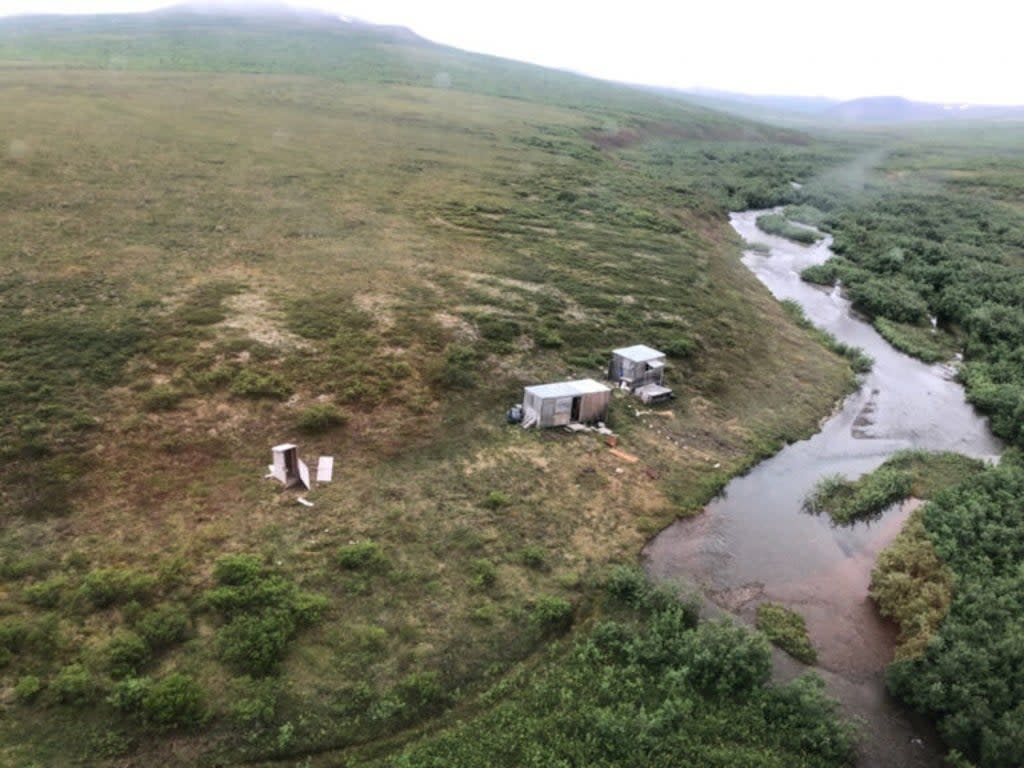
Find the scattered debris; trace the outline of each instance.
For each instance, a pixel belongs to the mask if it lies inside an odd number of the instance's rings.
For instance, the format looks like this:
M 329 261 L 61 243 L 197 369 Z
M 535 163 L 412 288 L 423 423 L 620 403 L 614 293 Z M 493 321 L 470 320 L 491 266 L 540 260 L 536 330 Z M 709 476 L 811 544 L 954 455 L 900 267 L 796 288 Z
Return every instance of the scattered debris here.
M 657 480 L 659 476 L 657 472 L 653 469 L 648 467 L 644 471 L 649 478 L 653 480 Z
M 315 505 L 314 503 L 308 500 L 303 497 L 298 497 L 297 499 L 298 503 L 306 507 L 314 507 Z
M 671 389 L 655 383 L 650 383 L 634 390 L 634 394 L 645 404 L 654 404 L 668 401 L 675 397 Z
M 609 452 L 619 458 L 631 464 L 639 462 L 639 457 L 613 447 Z
M 334 458 L 331 456 L 319 456 L 316 477 L 318 483 L 330 483 L 333 479 L 333 474 Z
M 605 439 L 605 444 L 609 446 L 615 448 L 618 444 L 618 436 L 610 436 Z

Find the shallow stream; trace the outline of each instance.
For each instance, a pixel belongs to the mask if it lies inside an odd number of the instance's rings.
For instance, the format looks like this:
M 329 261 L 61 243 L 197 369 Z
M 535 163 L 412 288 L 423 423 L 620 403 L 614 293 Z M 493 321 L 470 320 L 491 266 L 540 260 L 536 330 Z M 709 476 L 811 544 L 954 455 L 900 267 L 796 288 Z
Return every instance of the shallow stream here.
M 822 476 L 839 473 L 852 479 L 876 468 L 895 452 L 908 447 L 952 451 L 986 459 L 999 455 L 1002 444 L 990 434 L 985 420 L 969 405 L 950 365 L 928 365 L 895 350 L 866 322 L 855 314 L 837 289 L 825 289 L 800 281 L 800 270 L 830 258 L 830 236 L 808 247 L 758 231 L 755 219 L 766 210 L 731 214 L 731 225 L 748 242 L 769 244 L 770 252 L 747 251 L 742 260 L 778 299 L 792 299 L 802 305 L 809 320 L 844 342 L 863 348 L 876 362 L 861 386 L 812 438 L 791 445 L 728 484 L 723 493 L 698 516 L 676 522 L 653 539 L 644 550 L 645 565 L 651 578 L 699 589 L 716 606 L 752 623 L 757 604 L 768 599 L 789 606 L 805 617 L 810 638 L 819 655 L 818 669 L 848 715 L 863 720 L 861 766 L 940 766 L 941 749 L 930 729 L 910 716 L 885 691 L 882 674 L 892 655 L 896 629 L 881 617 L 866 594 L 875 557 L 897 534 L 910 511 L 910 503 L 888 511 L 878 522 L 833 528 L 827 517 L 814 517 L 801 511 L 802 500 Z M 776 655 L 776 675 L 784 679 L 804 669 L 779 651 Z

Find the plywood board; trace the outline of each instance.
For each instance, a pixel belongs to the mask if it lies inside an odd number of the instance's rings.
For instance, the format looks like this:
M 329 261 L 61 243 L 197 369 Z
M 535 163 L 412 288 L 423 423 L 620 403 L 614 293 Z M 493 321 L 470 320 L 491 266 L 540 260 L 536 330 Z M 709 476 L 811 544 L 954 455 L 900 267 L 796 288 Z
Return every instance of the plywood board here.
M 321 456 L 318 460 L 317 471 L 316 476 L 317 482 L 324 483 L 330 483 L 333 478 L 333 472 L 334 458 L 331 456 Z
M 639 461 L 638 457 L 613 447 L 609 452 L 613 455 L 631 464 Z
M 311 481 L 309 468 L 305 463 L 300 460 L 298 462 L 299 474 L 300 480 L 307 490 L 311 488 Z

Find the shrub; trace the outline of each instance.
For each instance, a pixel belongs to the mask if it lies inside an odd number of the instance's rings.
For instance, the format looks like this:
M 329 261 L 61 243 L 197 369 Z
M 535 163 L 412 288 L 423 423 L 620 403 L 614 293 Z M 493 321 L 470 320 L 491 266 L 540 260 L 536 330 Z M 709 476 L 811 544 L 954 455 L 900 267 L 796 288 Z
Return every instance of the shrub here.
M 620 602 L 633 607 L 640 607 L 650 588 L 646 578 L 642 571 L 635 567 L 621 566 L 616 566 L 611 572 L 605 583 L 605 589 L 613 598 Z
M 230 665 L 253 675 L 266 675 L 275 670 L 290 640 L 297 628 L 295 620 L 288 611 L 277 609 L 255 614 L 244 614 L 235 617 L 219 630 L 217 641 L 221 658 Z
M 695 630 L 689 654 L 688 679 L 697 689 L 709 694 L 735 696 L 754 690 L 767 682 L 771 668 L 771 658 L 768 643 L 762 636 L 755 635 L 727 621 L 704 622 Z
M 240 371 L 235 377 L 230 388 L 231 393 L 236 395 L 254 398 L 284 399 L 291 394 L 291 388 L 282 378 L 273 373 L 260 373 L 248 368 Z
M 59 603 L 62 592 L 68 580 L 61 574 L 42 581 L 26 586 L 21 593 L 23 599 L 28 603 L 38 608 L 49 609 L 55 608 Z
M 804 618 L 797 613 L 775 603 L 765 602 L 757 606 L 756 617 L 756 625 L 768 638 L 772 642 L 798 660 L 806 664 L 816 664 L 817 655 L 808 638 Z
M 801 279 L 812 284 L 830 287 L 835 285 L 838 278 L 837 269 L 833 263 L 830 261 L 823 264 L 813 265 L 802 270 L 800 274 Z
M 242 672 L 265 676 L 275 669 L 290 641 L 300 626 L 314 622 L 321 616 L 328 603 L 323 597 L 303 592 L 281 575 L 266 572 L 255 557 L 247 555 L 235 555 L 221 558 L 215 566 L 215 577 L 220 584 L 205 594 L 206 604 L 224 614 L 227 622 L 217 632 L 217 646 L 222 659 Z
M 371 540 L 364 540 L 345 545 L 340 548 L 336 556 L 336 560 L 341 567 L 348 570 L 363 570 L 383 565 L 387 560 L 379 544 Z
M 346 415 L 331 404 L 316 404 L 308 407 L 299 414 L 296 425 L 299 430 L 311 434 L 322 433 L 334 427 L 344 425 L 347 421 Z
M 15 653 L 22 650 L 31 631 L 30 625 L 21 619 L 12 617 L 0 620 L 0 647 L 10 652 Z
M 103 649 L 103 655 L 108 671 L 112 677 L 119 678 L 134 674 L 150 660 L 150 648 L 140 636 L 133 632 L 118 629 Z
M 545 595 L 540 597 L 531 609 L 529 615 L 530 624 L 544 633 L 552 633 L 567 630 L 572 623 L 573 611 L 572 604 L 559 596 Z
M 499 490 L 495 490 L 488 493 L 483 502 L 484 507 L 491 510 L 495 510 L 512 504 L 513 500 L 509 494 Z
M 64 704 L 73 705 L 81 705 L 86 703 L 92 696 L 95 690 L 95 685 L 92 677 L 88 670 L 80 663 L 73 663 L 62 668 L 50 683 L 49 688 L 57 701 Z
M 128 569 L 113 567 L 91 571 L 84 579 L 78 594 L 97 608 L 103 608 L 133 599 L 142 600 L 147 597 L 155 582 L 152 576 Z
M 444 697 L 443 690 L 437 671 L 412 672 L 397 684 L 397 692 L 408 708 L 413 711 L 422 711 L 440 704 Z
M 213 575 L 215 580 L 221 585 L 236 586 L 241 586 L 253 583 L 260 579 L 264 571 L 264 567 L 261 561 L 253 555 L 239 554 L 241 555 L 229 555 L 219 558 L 215 564 Z
M 130 678 L 116 682 L 107 698 L 106 702 L 122 713 L 136 715 L 141 713 L 143 701 L 148 693 L 152 685 L 152 680 L 146 676 L 141 678 Z
M 542 326 L 534 331 L 534 341 L 539 347 L 551 349 L 563 347 L 564 341 L 557 331 L 545 326 Z
M 135 628 L 150 646 L 155 649 L 161 649 L 180 642 L 185 639 L 188 631 L 189 619 L 187 612 L 182 606 L 168 603 L 164 603 L 141 615 L 135 623 Z
M 441 385 L 451 389 L 467 389 L 476 386 L 478 356 L 474 349 L 465 345 L 451 344 L 446 351 L 439 378 Z
M 185 394 L 171 385 L 163 384 L 155 386 L 143 395 L 142 402 L 143 409 L 147 411 L 164 411 L 171 410 L 177 406 L 180 401 L 184 398 Z
M 148 723 L 164 728 L 188 727 L 200 724 L 205 718 L 204 693 L 199 684 L 189 675 L 174 673 L 152 684 L 142 698 L 141 709 L 143 719 Z
M 34 700 L 38 695 L 44 686 L 38 677 L 31 675 L 27 675 L 20 678 L 14 688 L 14 694 L 18 701 L 24 703 L 28 703 Z
M 673 336 L 661 342 L 661 349 L 667 356 L 679 359 L 684 359 L 692 356 L 696 346 L 692 339 L 682 336 Z
M 537 545 L 528 545 L 521 550 L 520 555 L 523 564 L 530 568 L 537 570 L 543 569 L 546 563 L 547 552 L 544 548 Z
M 757 227 L 767 233 L 783 237 L 807 245 L 813 244 L 822 238 L 821 234 L 794 224 L 787 220 L 782 214 L 763 214 L 756 219 Z
M 831 475 L 823 478 L 808 495 L 803 502 L 805 511 L 815 514 L 827 513 L 836 525 L 850 525 L 860 520 L 877 518 L 890 506 L 910 496 L 913 484 L 913 478 L 910 472 L 889 466 L 883 466 L 856 481 L 848 481 L 840 475 Z
M 481 558 L 473 560 L 470 564 L 470 583 L 474 588 L 481 589 L 485 589 L 494 585 L 497 579 L 497 569 L 491 561 Z
M 268 725 L 273 722 L 276 713 L 279 688 L 277 681 L 270 679 L 255 679 L 245 676 L 234 680 L 231 712 L 232 716 L 242 724 L 253 725 Z

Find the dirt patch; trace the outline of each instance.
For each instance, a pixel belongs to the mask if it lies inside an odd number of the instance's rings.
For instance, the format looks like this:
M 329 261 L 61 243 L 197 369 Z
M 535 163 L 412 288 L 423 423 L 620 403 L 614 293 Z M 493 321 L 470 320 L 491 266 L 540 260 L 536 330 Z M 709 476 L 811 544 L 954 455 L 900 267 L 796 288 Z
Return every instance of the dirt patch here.
M 258 342 L 277 349 L 309 349 L 311 345 L 299 336 L 283 328 L 283 319 L 278 311 L 259 293 L 242 293 L 225 299 L 224 304 L 231 314 L 221 323 L 220 327 L 239 331 Z
M 394 326 L 395 320 L 392 312 L 394 301 L 391 297 L 380 294 L 359 294 L 354 297 L 354 302 L 359 309 L 373 317 L 381 329 L 388 329 Z
M 457 341 L 474 341 L 479 339 L 479 333 L 470 323 L 459 317 L 446 312 L 439 312 L 434 314 L 434 318 L 441 327 L 452 332 Z

